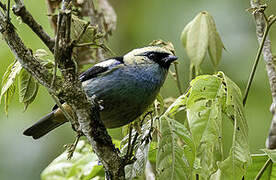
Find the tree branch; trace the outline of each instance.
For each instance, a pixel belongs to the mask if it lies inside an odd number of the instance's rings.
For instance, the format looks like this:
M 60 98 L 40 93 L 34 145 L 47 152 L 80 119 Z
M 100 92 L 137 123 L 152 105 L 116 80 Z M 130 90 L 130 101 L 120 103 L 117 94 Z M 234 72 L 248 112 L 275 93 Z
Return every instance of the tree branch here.
M 6 7 L 0 0 L 0 7 L 5 11 L 6 11 Z
M 43 42 L 49 49 L 52 52 L 54 52 L 54 39 L 53 39 L 46 33 L 41 25 L 37 23 L 33 17 L 29 12 L 24 5 L 21 0 L 15 0 L 16 4 L 12 9 L 15 15 L 21 17 L 22 21 L 29 26 L 32 30 Z
M 50 84 L 47 82 L 51 82 L 52 77 L 48 70 L 40 64 L 40 62 L 36 59 L 34 57 L 31 50 L 26 47 L 14 29 L 14 27 L 7 19 L 4 14 L 0 11 L 0 31 L 2 34 L 4 39 L 15 56 L 16 58 L 26 70 L 34 76 L 40 83 L 51 91 L 58 91 L 59 88 L 57 86 L 53 86 L 53 87 L 54 88 L 50 89 Z
M 263 52 L 262 50 L 264 60 L 266 65 L 266 69 L 269 80 L 270 87 L 272 95 L 272 104 L 270 110 L 273 116 L 269 133 L 266 143 L 266 147 L 270 149 L 275 149 L 276 147 L 276 72 L 275 65 L 273 61 L 273 57 L 271 49 L 271 43 L 268 36 L 267 37 L 263 46 Z M 267 20 L 268 20 L 264 14 L 264 13 L 256 11 L 255 13 L 254 11 L 254 17 L 256 24 L 256 32 L 257 38 L 260 44 L 266 27 Z M 259 8 L 261 4 L 260 5 L 260 0 L 250 0 L 251 6 L 254 9 Z
M 119 153 L 114 146 L 111 139 L 106 130 L 100 118 L 97 102 L 89 101 L 82 87 L 82 85 L 78 78 L 75 64 L 71 57 L 73 48 L 70 39 L 71 11 L 71 0 L 62 0 L 62 9 L 60 10 L 59 17 L 60 30 L 57 36 L 59 40 L 57 44 L 58 47 L 55 55 L 56 59 L 59 63 L 59 68 L 62 74 L 64 81 L 57 79 L 52 83 L 53 76 L 47 69 L 43 67 L 37 59 L 32 55 L 32 51 L 25 46 L 13 27 L 10 21 L 8 21 L 4 14 L 0 10 L 0 32 L 13 53 L 24 68 L 34 76 L 41 84 L 47 88 L 50 93 L 56 96 L 60 99 L 66 101 L 67 104 L 71 106 L 76 115 L 82 132 L 88 139 L 92 146 L 94 151 L 98 156 L 105 168 L 106 172 L 109 176 L 108 179 L 125 179 L 124 169 L 125 165 L 123 158 L 119 156 Z

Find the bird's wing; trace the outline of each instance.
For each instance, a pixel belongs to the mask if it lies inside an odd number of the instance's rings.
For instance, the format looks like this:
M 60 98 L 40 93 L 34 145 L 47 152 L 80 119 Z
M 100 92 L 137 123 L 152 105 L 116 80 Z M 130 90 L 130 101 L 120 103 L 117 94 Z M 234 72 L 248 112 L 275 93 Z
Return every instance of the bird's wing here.
M 81 82 L 83 82 L 90 79 L 94 78 L 104 73 L 113 69 L 117 66 L 124 63 L 122 57 L 117 57 L 115 58 L 109 59 L 94 65 L 94 66 L 90 68 L 86 71 L 81 74 L 79 78 Z
M 124 63 L 123 61 L 123 57 L 114 57 L 116 58 L 108 59 L 106 60 L 96 64 L 92 67 L 87 70 L 81 74 L 80 74 L 79 78 L 81 82 L 83 82 L 87 80 L 91 79 L 103 74 L 103 73 L 107 73 L 108 71 L 112 71 L 117 66 Z M 56 110 L 58 107 L 56 104 L 52 109 L 52 110 Z M 63 102 L 65 101 L 61 101 L 61 104 L 65 103 Z

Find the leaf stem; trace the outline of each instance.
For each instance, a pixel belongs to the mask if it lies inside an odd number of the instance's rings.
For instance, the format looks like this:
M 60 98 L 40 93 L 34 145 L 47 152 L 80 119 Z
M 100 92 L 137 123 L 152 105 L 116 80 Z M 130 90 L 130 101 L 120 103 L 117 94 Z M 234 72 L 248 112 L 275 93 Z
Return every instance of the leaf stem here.
M 132 131 L 133 128 L 132 123 L 129 125 L 129 132 L 128 143 L 128 147 L 126 155 L 127 158 L 131 157 L 130 153 L 131 145 Z
M 254 180 L 259 180 L 262 176 L 265 171 L 270 164 L 272 164 L 272 161 L 269 157 L 268 159 L 265 163 L 261 169 L 258 173 Z
M 255 58 L 254 62 L 249 78 L 245 92 L 243 100 L 243 104 L 245 107 L 246 102 L 249 92 L 251 86 L 256 70 L 261 54 L 264 46 L 264 43 L 268 34 L 270 28 L 274 21 L 273 21 L 270 23 L 266 21 L 265 31 L 264 31 L 260 46 L 259 47 L 257 54 Z
M 80 138 L 82 135 L 83 134 L 77 134 L 77 135 L 73 144 L 68 145 L 67 148 L 68 153 L 67 156 L 67 160 L 70 160 L 72 158 L 78 143 Z
M 7 5 L 7 11 L 6 18 L 7 16 L 7 21 L 10 21 L 10 0 L 8 0 Z
M 58 58 L 59 44 L 60 38 L 59 33 L 60 35 L 60 31 L 61 21 L 62 15 L 61 13 L 58 17 L 57 28 L 56 38 L 54 48 L 54 61 L 55 59 L 54 67 L 53 76 L 51 84 L 51 86 L 52 88 L 55 82 L 57 70 L 57 68 L 59 61 L 58 63 Z
M 177 84 L 178 89 L 181 96 L 183 93 L 183 92 L 181 88 L 181 82 L 180 84 L 179 74 L 178 70 L 177 63 L 174 63 L 175 75 L 175 80 Z
M 51 93 L 51 95 L 54 100 L 63 113 L 67 120 L 72 124 L 73 128 L 77 131 L 79 131 L 79 126 L 78 121 L 73 118 L 64 108 L 57 97 Z

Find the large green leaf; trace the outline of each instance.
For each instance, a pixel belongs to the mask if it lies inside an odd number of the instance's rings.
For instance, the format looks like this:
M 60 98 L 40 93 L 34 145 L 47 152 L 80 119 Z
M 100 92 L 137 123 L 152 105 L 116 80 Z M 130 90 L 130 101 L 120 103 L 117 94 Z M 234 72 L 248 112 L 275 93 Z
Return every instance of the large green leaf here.
M 197 67 L 199 67 L 203 60 L 206 54 L 208 46 L 208 25 L 207 21 L 206 14 L 205 12 L 201 12 L 193 19 L 192 23 L 188 29 L 186 41 L 186 48 L 187 54 L 191 60 L 191 64 L 193 64 Z
M 245 177 L 246 180 L 249 179 L 247 180 L 255 179 L 255 178 L 260 170 L 261 170 L 263 166 L 269 158 L 267 155 L 263 154 L 253 154 L 252 156 L 251 154 L 252 159 L 252 163 L 247 170 Z M 275 165 L 271 164 L 266 170 L 263 174 L 260 180 L 275 180 L 276 178 L 276 170 Z
M 37 94 L 39 85 L 36 80 L 32 77 L 32 75 L 27 72 L 27 71 L 23 69 L 20 73 L 19 78 L 18 85 L 19 83 L 19 101 L 20 103 L 24 103 L 25 107 L 24 109 L 26 110 L 27 106 L 31 103 L 32 103 L 35 98 Z
M 193 23 L 193 20 L 189 22 L 184 28 L 181 34 L 180 39 L 182 43 L 182 44 L 184 47 L 185 49 L 186 47 L 187 39 L 187 35 L 190 28 Z
M 7 115 L 8 109 L 8 107 L 11 101 L 11 99 L 15 91 L 15 83 L 14 85 L 17 76 L 21 70 L 22 68 L 21 64 L 17 61 L 16 61 L 9 65 L 9 66 L 6 71 L 2 78 L 2 84 L 1 82 L 2 89 L 1 87 L 0 103 L 3 96 L 4 96 L 5 108 L 5 112 Z
M 214 67 L 215 67 L 216 70 L 218 66 L 221 59 L 222 53 L 222 49 L 223 51 L 224 46 L 220 37 L 217 31 L 215 23 L 213 17 L 207 12 L 206 11 L 207 15 L 208 31 L 209 36 L 208 41 L 208 51 Z
M 90 144 L 86 144 L 86 142 L 82 140 L 78 142 L 78 144 L 74 153 L 73 157 L 69 160 L 67 160 L 67 152 L 65 152 L 58 157 L 42 172 L 41 177 L 42 180 L 77 180 L 75 179 L 82 180 L 89 180 L 94 178 L 96 179 L 100 179 L 104 180 L 104 174 L 102 165 L 99 165 L 99 162 L 97 157 L 95 153 L 94 154 L 92 150 Z
M 199 76 L 191 82 L 191 87 L 188 94 L 187 105 L 187 117 L 196 148 L 197 148 L 197 160 L 195 165 L 198 173 L 201 178 L 208 179 L 217 169 L 217 162 L 222 160 L 222 146 L 221 142 L 222 130 L 222 114 L 223 100 L 226 96 L 225 88 L 221 81 L 218 77 L 209 75 Z
M 190 74 L 193 79 L 195 75 L 199 75 L 201 71 L 200 66 L 204 59 L 206 55 L 207 49 L 212 62 L 212 63 L 216 71 L 218 66 L 221 59 L 222 53 L 224 46 L 218 32 L 217 31 L 215 23 L 213 17 L 206 11 L 202 11 L 191 21 L 186 25 L 181 34 L 180 39 L 184 47 L 191 62 L 190 67 Z
M 195 172 L 203 179 L 238 179 L 245 175 L 245 171 L 251 160 L 248 143 L 248 135 L 247 133 L 248 129 L 246 120 L 244 115 L 244 111 L 242 103 L 242 98 L 240 90 L 237 85 L 221 72 L 216 75 L 204 75 L 196 77 L 190 84 L 190 88 L 186 96 L 180 97 L 183 99 L 187 98 L 186 103 L 181 106 L 186 106 L 188 124 L 195 144 L 196 150 Z M 232 146 L 228 157 L 224 158 L 222 150 L 223 148 L 222 139 L 222 123 L 227 120 L 233 121 L 233 131 Z
M 233 131 L 232 146 L 228 158 L 219 164 L 219 168 L 224 179 L 228 180 L 241 179 L 245 175 L 247 167 L 251 162 L 248 140 L 248 127 L 246 119 L 244 113 L 244 108 L 242 102 L 242 96 L 240 90 L 237 85 L 221 72 L 217 75 L 223 78 L 224 82 L 226 83 L 227 91 L 226 107 L 224 111 L 229 118 L 233 124 Z
M 158 138 L 158 150 L 157 154 L 156 163 L 158 175 L 158 179 L 180 180 L 185 179 L 189 180 L 192 176 L 192 173 L 195 156 L 195 149 L 193 140 L 189 131 L 184 125 L 180 123 L 175 120 L 168 117 L 165 115 L 160 118 L 160 129 L 161 137 Z

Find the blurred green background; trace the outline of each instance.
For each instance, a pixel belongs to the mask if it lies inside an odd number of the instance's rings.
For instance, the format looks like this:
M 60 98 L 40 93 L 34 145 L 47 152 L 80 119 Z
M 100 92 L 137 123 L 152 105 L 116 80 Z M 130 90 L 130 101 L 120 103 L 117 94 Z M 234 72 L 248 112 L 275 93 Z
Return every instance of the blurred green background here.
M 121 55 L 134 48 L 141 47 L 156 39 L 161 39 L 172 42 L 175 46 L 180 65 L 180 76 L 183 88 L 187 88 L 189 76 L 189 62 L 187 57 L 179 40 L 180 34 L 185 25 L 199 12 L 203 10 L 209 11 L 213 16 L 222 39 L 227 50 L 223 52 L 222 61 L 219 68 L 221 70 L 239 85 L 242 91 L 244 91 L 249 74 L 258 46 L 255 33 L 255 26 L 253 18 L 245 9 L 249 7 L 249 0 L 245 1 L 235 0 L 211 0 L 213 1 L 199 0 L 194 1 L 188 0 L 139 0 L 134 1 L 124 0 L 110 0 L 118 16 L 118 24 L 117 29 L 110 40 L 110 47 L 115 51 L 117 55 Z M 64 151 L 63 145 L 73 141 L 74 135 L 69 124 L 63 126 L 44 137 L 38 140 L 34 140 L 28 137 L 22 135 L 23 130 L 50 111 L 51 107 L 54 103 L 44 88 L 40 88 L 38 95 L 34 103 L 30 105 L 27 111 L 23 113 L 23 105 L 19 105 L 16 95 L 11 104 L 8 117 L 5 116 L 3 102 L 0 104 L 0 180 L 14 179 L 27 180 L 38 180 L 42 170 L 57 156 Z M 272 117 L 269 109 L 271 102 L 271 96 L 267 77 L 263 61 L 261 61 L 249 95 L 246 107 L 246 113 L 249 124 L 249 133 L 251 153 L 257 153 L 264 146 L 270 123 Z M 53 34 L 46 16 L 47 12 L 44 1 L 40 0 L 29 0 L 24 3 L 32 13 L 38 22 L 42 24 L 51 35 Z M 16 26 L 18 32 L 28 47 L 35 49 L 46 48 L 36 36 L 23 24 L 13 16 L 13 22 Z M 13 55 L 4 41 L 0 38 L 0 76 L 2 77 L 7 67 L 14 59 Z M 162 90 L 163 97 L 177 97 L 177 92 L 175 82 L 169 77 Z M 271 28 L 270 37 L 273 43 L 273 50 L 276 51 L 276 24 Z M 267 12 L 269 14 L 274 13 L 276 16 L 276 1 L 267 1 L 269 8 Z M 212 72 L 209 58 L 202 66 L 205 72 Z

